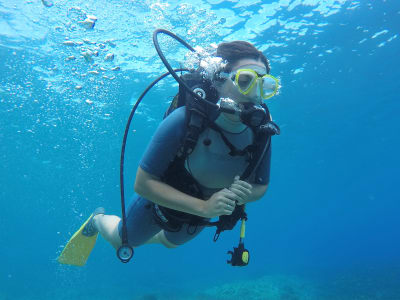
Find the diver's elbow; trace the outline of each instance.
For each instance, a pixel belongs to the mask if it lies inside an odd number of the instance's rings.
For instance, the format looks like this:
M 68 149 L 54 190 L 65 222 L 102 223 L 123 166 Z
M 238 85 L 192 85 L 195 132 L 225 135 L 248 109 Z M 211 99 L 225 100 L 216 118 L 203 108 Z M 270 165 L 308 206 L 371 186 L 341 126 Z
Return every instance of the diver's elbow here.
M 149 195 L 149 191 L 152 190 L 152 181 L 157 179 L 158 178 L 145 171 L 139 167 L 137 172 L 135 181 L 134 186 L 134 192 L 145 198 Z
M 142 196 L 142 185 L 138 183 L 138 180 L 135 180 L 134 185 L 134 192 L 137 194 Z

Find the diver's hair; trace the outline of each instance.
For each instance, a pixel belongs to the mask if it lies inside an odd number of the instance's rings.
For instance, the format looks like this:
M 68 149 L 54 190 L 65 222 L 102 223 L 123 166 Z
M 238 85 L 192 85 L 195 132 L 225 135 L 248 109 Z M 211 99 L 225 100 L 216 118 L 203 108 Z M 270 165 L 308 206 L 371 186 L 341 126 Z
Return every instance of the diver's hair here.
M 266 67 L 267 73 L 270 73 L 270 65 L 268 60 L 264 54 L 260 51 L 256 49 L 254 45 L 248 42 L 244 41 L 234 41 L 230 42 L 219 43 L 216 54 L 217 57 L 220 57 L 227 61 L 228 63 L 224 70 L 226 72 L 231 72 L 232 67 L 235 63 L 241 59 L 248 58 L 254 59 L 258 60 L 259 59 L 263 62 Z

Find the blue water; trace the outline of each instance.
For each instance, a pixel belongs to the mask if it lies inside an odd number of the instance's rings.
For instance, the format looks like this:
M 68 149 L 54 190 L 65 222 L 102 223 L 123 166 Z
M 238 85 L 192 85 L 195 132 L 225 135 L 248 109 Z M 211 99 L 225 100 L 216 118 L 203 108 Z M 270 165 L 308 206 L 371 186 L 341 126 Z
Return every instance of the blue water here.
M 1 170 L 0 299 L 394 299 L 400 299 L 399 149 L 400 75 L 400 4 L 396 1 L 296 1 L 248 1 L 190 0 L 183 4 L 176 1 L 70 1 L 20 1 L 0 0 L 0 160 Z M 206 46 L 226 40 L 248 40 L 260 48 L 271 61 L 273 75 L 281 77 L 281 93 L 268 103 L 273 117 L 282 129 L 282 136 L 274 137 L 270 186 L 265 198 L 247 207 L 249 216 L 245 243 L 251 254 L 250 264 L 244 268 L 235 268 L 226 264 L 226 251 L 237 245 L 239 229 L 222 234 L 217 244 L 212 241 L 214 230 L 208 229 L 192 242 L 173 250 L 154 245 L 137 248 L 133 260 L 126 265 L 119 262 L 112 247 L 100 238 L 86 266 L 81 268 L 59 265 L 56 260 L 67 240 L 97 206 L 104 206 L 109 214 L 120 214 L 119 181 L 119 156 L 124 127 L 133 103 L 147 85 L 165 70 L 152 45 L 151 34 L 157 27 L 173 31 L 193 45 Z M 167 79 L 148 94 L 135 116 L 128 141 L 126 163 L 126 194 L 132 194 L 135 174 L 141 155 L 177 88 L 173 79 Z M 185 59 L 186 50 L 164 36 L 161 41 L 169 59 L 177 68 Z M 86 28 L 82 22 L 91 14 L 97 17 L 94 28 Z M 106 54 L 114 53 L 114 61 L 106 60 Z M 90 52 L 87 61 L 82 55 Z

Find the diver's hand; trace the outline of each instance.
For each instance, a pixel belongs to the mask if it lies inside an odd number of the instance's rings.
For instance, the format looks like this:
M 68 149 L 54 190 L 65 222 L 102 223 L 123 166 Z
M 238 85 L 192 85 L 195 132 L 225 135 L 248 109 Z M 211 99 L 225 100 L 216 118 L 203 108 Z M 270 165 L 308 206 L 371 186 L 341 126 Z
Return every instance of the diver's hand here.
M 229 190 L 235 194 L 238 198 L 237 203 L 239 205 L 247 204 L 245 203 L 249 202 L 250 196 L 252 192 L 252 185 L 244 181 L 240 180 L 240 176 L 235 176 L 234 181 L 230 187 L 229 186 Z
M 223 215 L 231 215 L 236 205 L 236 201 L 240 200 L 236 194 L 229 190 L 225 188 L 213 194 L 205 203 L 204 212 L 204 216 L 208 218 L 212 218 L 217 217 Z

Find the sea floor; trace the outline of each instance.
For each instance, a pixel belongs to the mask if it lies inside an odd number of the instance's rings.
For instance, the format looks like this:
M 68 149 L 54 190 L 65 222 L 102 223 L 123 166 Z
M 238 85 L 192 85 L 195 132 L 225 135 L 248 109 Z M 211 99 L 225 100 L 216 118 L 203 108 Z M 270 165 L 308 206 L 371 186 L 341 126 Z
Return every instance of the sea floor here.
M 41 287 L 32 287 L 26 288 L 22 282 L 19 288 L 12 288 L 3 289 L 0 282 L 0 300 L 38 299 L 45 300 L 62 300 L 66 299 L 89 300 L 218 300 L 400 300 L 400 268 L 387 270 L 349 271 L 344 273 L 336 274 L 325 272 L 320 272 L 305 276 L 281 274 L 273 274 L 218 284 L 207 286 L 203 284 L 194 290 L 180 289 L 179 285 L 183 287 L 186 283 L 178 284 L 174 287 L 171 286 L 163 290 L 153 290 L 139 291 L 135 288 L 115 286 L 100 284 L 89 287 L 78 287 L 74 289 L 45 285 Z M 154 278 L 155 283 L 158 278 Z

